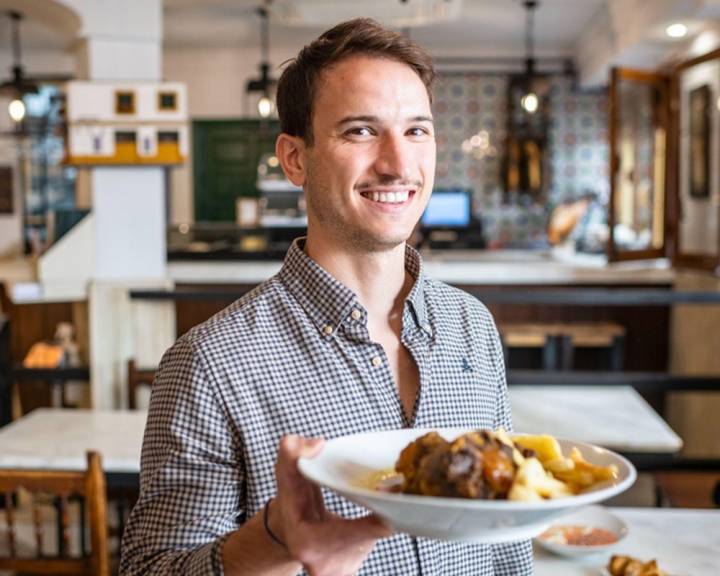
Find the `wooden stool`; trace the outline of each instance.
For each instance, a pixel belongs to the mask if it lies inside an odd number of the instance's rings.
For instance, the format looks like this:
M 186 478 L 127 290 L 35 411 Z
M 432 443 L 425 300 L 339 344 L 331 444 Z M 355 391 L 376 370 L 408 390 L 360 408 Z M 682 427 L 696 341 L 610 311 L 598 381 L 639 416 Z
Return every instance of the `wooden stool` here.
M 573 365 L 575 348 L 607 348 L 610 352 L 610 369 L 616 371 L 623 370 L 625 329 L 618 324 L 610 322 L 599 323 L 506 323 L 498 325 L 503 347 L 506 365 L 510 348 L 542 348 L 542 362 L 544 370 L 570 370 Z

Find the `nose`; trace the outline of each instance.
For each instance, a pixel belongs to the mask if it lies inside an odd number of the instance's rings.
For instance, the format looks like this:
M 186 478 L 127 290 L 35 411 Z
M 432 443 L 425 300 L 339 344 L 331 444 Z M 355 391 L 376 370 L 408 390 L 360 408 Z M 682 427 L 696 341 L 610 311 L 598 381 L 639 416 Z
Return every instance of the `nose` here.
M 410 176 L 410 145 L 401 135 L 389 132 L 382 135 L 378 149 L 377 156 L 374 167 L 377 174 L 385 179 L 400 180 L 407 180 Z

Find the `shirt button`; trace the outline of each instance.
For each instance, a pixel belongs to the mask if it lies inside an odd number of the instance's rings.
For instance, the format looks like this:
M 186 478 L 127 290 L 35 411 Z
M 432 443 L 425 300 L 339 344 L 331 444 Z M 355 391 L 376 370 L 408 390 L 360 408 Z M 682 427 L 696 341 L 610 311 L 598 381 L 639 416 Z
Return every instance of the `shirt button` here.
M 323 333 L 327 335 L 331 335 L 333 331 L 333 327 L 330 325 L 324 325 L 322 329 Z
M 432 333 L 432 329 L 429 323 L 425 323 L 422 327 L 428 333 Z
M 352 319 L 357 321 L 358 320 L 362 317 L 362 315 L 361 311 L 357 309 L 353 309 L 351 312 L 351 317 Z
M 382 361 L 381 357 L 377 356 L 374 356 L 371 361 L 373 366 L 375 367 L 379 367 L 382 363 Z

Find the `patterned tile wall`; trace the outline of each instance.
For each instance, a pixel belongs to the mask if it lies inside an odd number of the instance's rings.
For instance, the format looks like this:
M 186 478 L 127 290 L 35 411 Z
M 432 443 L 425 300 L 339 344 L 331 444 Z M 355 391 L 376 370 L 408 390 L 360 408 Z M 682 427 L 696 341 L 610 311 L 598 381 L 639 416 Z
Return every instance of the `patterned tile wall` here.
M 550 92 L 550 124 L 546 165 L 549 182 L 546 197 L 541 203 L 521 194 L 507 195 L 502 191 L 502 166 L 503 144 L 506 134 L 506 90 L 509 78 L 501 75 L 465 74 L 440 74 L 436 88 L 434 110 L 438 148 L 436 188 L 463 187 L 473 189 L 476 211 L 482 220 L 488 247 L 521 248 L 541 247 L 546 245 L 545 230 L 548 215 L 555 205 L 589 191 L 596 193 L 605 205 L 609 196 L 607 114 L 608 99 L 606 93 L 580 93 L 573 89 L 571 79 L 559 76 L 552 78 Z M 476 147 L 471 147 L 468 142 L 474 135 Z

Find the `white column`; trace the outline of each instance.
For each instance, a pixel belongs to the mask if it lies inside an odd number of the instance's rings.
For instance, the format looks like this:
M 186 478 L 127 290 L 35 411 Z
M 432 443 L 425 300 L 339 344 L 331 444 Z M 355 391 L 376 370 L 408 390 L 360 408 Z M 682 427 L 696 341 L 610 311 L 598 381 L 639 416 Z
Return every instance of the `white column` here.
M 138 303 L 128 299 L 131 288 L 167 288 L 166 239 L 165 172 L 161 167 L 96 167 L 90 168 L 89 180 L 92 192 L 92 209 L 95 221 L 95 270 L 89 290 L 91 387 L 92 405 L 97 408 L 112 408 L 125 405 L 126 369 L 127 358 L 134 357 L 145 366 L 157 365 L 162 353 L 175 339 L 174 305 L 170 303 Z M 78 51 L 78 71 L 81 78 L 104 81 L 160 81 L 162 73 L 162 0 L 62 0 L 82 16 L 82 28 Z

